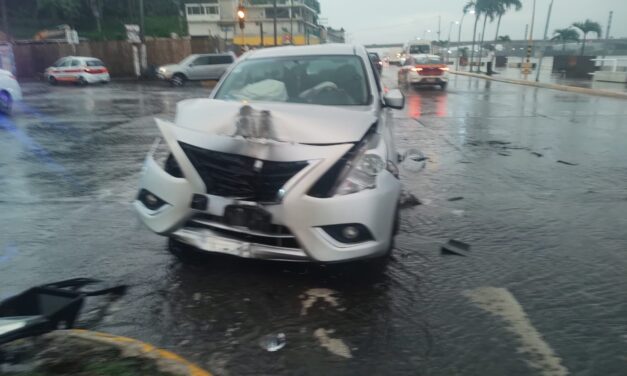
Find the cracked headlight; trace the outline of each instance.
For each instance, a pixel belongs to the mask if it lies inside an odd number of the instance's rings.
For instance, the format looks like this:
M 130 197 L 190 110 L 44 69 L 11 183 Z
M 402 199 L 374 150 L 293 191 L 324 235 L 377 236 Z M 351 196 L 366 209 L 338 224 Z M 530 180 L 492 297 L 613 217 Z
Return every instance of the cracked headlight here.
M 172 176 L 180 178 L 184 176 L 176 160 L 172 154 L 166 142 L 162 138 L 157 138 L 154 142 L 149 153 L 153 158 L 157 164 L 163 168 L 166 172 Z
M 335 195 L 346 195 L 359 192 L 366 189 L 372 189 L 376 187 L 376 179 L 379 173 L 386 168 L 386 163 L 379 155 L 371 153 L 360 153 L 352 162 L 343 176 L 339 180 L 339 184 L 335 191 Z

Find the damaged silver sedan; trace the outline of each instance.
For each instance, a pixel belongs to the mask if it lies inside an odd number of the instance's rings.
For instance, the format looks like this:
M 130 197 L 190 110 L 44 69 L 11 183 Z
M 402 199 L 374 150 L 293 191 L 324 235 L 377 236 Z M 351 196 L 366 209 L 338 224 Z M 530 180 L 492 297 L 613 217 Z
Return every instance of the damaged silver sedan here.
M 156 141 L 141 170 L 140 188 L 134 205 L 142 220 L 152 231 L 170 237 L 170 249 L 176 254 L 198 250 L 250 258 L 295 261 L 333 262 L 382 257 L 389 255 L 398 225 L 398 203 L 400 192 L 397 163 L 399 159 L 393 140 L 391 109 L 404 107 L 404 97 L 397 89 L 384 93 L 365 48 L 348 45 L 324 45 L 320 46 L 270 48 L 249 53 L 238 60 L 208 98 L 186 100 L 179 103 L 174 123 L 156 119 L 162 138 Z

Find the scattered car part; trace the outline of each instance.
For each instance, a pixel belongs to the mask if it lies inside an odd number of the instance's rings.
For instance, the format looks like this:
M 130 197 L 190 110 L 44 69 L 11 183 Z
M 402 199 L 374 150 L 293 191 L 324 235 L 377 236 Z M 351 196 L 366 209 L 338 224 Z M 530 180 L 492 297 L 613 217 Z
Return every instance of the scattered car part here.
M 466 243 L 453 239 L 449 239 L 447 243 L 443 244 L 441 247 L 441 253 L 445 255 L 449 255 L 466 256 L 471 247 Z
M 89 296 L 95 296 L 108 294 L 121 295 L 126 291 L 126 286 L 122 285 L 93 291 L 81 291 L 84 286 L 100 282 L 99 280 L 84 278 L 77 278 L 41 285 L 27 290 L 19 294 L 0 302 L 0 344 L 9 342 L 18 339 L 42 334 L 60 328 L 72 328 L 84 303 L 84 299 Z

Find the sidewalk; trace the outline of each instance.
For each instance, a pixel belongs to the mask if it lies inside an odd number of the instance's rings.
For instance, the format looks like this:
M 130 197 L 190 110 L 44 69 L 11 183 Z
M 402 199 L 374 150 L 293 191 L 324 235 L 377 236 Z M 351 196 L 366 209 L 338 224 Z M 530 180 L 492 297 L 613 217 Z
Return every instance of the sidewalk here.
M 535 82 L 535 75 L 529 75 L 526 80 L 523 74 L 518 73 L 518 78 L 510 78 L 505 74 L 497 74 L 492 76 L 488 76 L 484 73 L 471 73 L 464 71 L 454 71 L 454 70 L 449 73 L 490 80 L 509 83 L 544 88 L 562 91 L 571 92 L 582 94 L 603 96 L 623 99 L 627 99 L 627 90 L 617 91 L 597 88 L 595 84 L 594 87 L 590 87 L 580 86 L 584 83 L 580 81 L 573 82 L 569 81 L 552 80 L 554 82 Z M 509 74 L 509 76 L 516 76 L 513 74 Z M 579 87 L 576 83 L 580 83 Z
M 543 59 L 539 80 L 540 83 L 592 89 L 620 93 L 627 93 L 627 84 L 595 81 L 591 79 L 578 79 L 562 77 L 559 73 L 552 72 L 553 58 L 549 56 Z M 535 69 L 526 77 L 522 74 L 521 69 L 507 67 L 505 68 L 495 68 L 495 73 L 492 77 L 495 79 L 503 79 L 521 81 L 527 81 L 531 83 L 535 83 L 537 72 Z M 507 60 L 511 63 L 519 63 L 523 61 L 520 57 L 511 57 Z M 460 67 L 460 73 L 469 73 L 469 67 Z M 538 58 L 532 58 L 531 63 L 538 63 Z M 483 66 L 480 74 L 485 75 L 485 66 Z

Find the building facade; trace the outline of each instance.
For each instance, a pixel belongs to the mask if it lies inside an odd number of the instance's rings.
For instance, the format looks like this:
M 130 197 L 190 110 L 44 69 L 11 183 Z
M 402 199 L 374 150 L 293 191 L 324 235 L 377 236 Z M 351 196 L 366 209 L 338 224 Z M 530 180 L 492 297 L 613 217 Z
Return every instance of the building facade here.
M 186 2 L 185 11 L 190 37 L 197 37 L 216 36 L 236 45 L 261 46 L 274 46 L 274 19 L 276 11 L 277 27 L 277 45 L 290 44 L 300 45 L 324 43 L 322 29 L 318 22 L 320 11 L 320 5 L 318 0 L 276 0 L 277 5 L 275 10 L 272 0 L 244 0 L 243 4 L 246 10 L 246 18 L 244 30 L 239 27 L 236 14 L 240 4 L 240 0 L 197 0 L 197 2 Z

